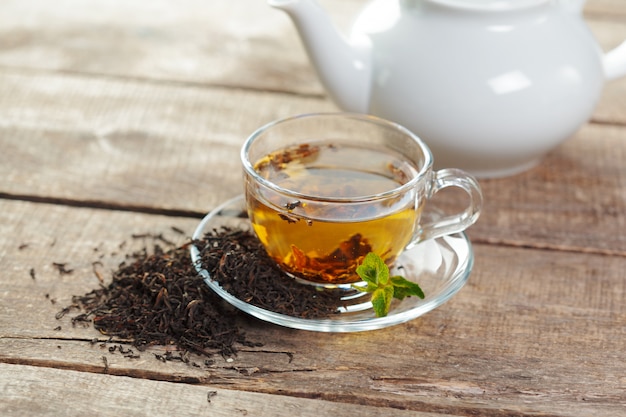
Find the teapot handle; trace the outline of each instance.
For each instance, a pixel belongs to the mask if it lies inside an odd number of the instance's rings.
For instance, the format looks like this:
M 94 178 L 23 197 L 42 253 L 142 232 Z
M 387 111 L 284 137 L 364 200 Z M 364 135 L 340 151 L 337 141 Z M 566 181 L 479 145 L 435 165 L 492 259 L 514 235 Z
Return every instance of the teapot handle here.
M 604 70 L 607 80 L 613 80 L 626 75 L 626 39 L 623 43 L 612 50 L 606 53 L 604 57 Z
M 618 46 L 604 55 L 603 60 L 604 73 L 607 80 L 613 80 L 626 75 L 626 39 L 622 44 Z M 584 6 L 587 0 L 560 0 L 560 4 L 565 10 L 578 15 L 582 15 Z

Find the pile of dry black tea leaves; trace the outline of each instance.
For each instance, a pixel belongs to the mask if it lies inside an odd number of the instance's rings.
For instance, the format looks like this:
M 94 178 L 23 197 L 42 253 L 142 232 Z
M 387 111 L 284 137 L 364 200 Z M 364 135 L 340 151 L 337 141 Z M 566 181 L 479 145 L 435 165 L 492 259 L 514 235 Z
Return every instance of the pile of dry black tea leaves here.
M 327 290 L 321 291 L 317 287 L 300 283 L 284 273 L 268 255 L 257 237 L 247 230 L 223 228 L 208 233 L 200 240 L 194 242 L 200 253 L 200 266 L 207 271 L 212 279 L 220 284 L 221 288 L 237 298 L 249 304 L 271 311 L 295 317 L 310 319 L 324 318 L 337 313 L 343 304 L 341 297 L 343 290 Z
M 72 310 L 83 311 L 71 318 L 73 324 L 92 322 L 94 327 L 104 335 L 129 340 L 140 352 L 153 345 L 174 345 L 182 351 L 211 356 L 214 350 L 226 357 L 236 354 L 235 345 L 254 346 L 259 345 L 247 340 L 236 319 L 236 312 L 211 290 L 193 268 L 189 254 L 188 244 L 182 246 L 165 250 L 156 244 L 150 254 L 146 249 L 130 254 L 113 274 L 111 282 L 80 296 L 72 296 L 72 304 L 56 314 L 59 319 Z
M 192 264 L 188 245 L 196 245 L 201 255 L 201 264 L 224 289 L 241 300 L 271 311 L 306 318 L 321 318 L 337 312 L 341 302 L 339 295 L 331 291 L 317 291 L 315 287 L 299 284 L 279 269 L 266 253 L 258 239 L 248 231 L 223 228 L 206 234 L 203 239 L 166 249 L 157 244 L 149 251 L 145 248 L 127 255 L 125 259 L 113 273 L 108 285 L 99 273 L 100 287 L 82 295 L 72 297 L 72 303 L 56 314 L 57 320 L 72 312 L 78 312 L 71 317 L 72 324 L 93 325 L 101 334 L 127 340 L 140 351 L 154 345 L 175 346 L 185 354 L 190 352 L 211 357 L 215 352 L 225 356 L 236 355 L 238 345 L 252 347 L 262 345 L 248 340 L 238 322 L 238 311 L 229 305 L 209 288 Z

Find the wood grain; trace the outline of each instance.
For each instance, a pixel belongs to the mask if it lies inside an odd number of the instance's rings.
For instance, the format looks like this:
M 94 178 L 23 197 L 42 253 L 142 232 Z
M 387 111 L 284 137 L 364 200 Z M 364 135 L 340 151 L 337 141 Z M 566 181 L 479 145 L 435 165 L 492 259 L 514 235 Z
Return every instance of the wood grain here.
M 481 181 L 485 197 L 484 215 L 468 233 L 474 243 L 475 266 L 467 286 L 449 302 L 421 318 L 393 328 L 353 334 L 325 334 L 285 329 L 239 314 L 238 319 L 250 339 L 264 344 L 255 348 L 241 346 L 235 357 L 192 358 L 192 363 L 162 362 L 154 357 L 173 347 L 153 347 L 131 360 L 107 348 L 125 340 L 111 340 L 90 327 L 72 326 L 70 317 L 54 318 L 73 296 L 95 289 L 131 250 L 155 243 L 151 238 L 132 238 L 133 234 L 160 234 L 179 245 L 189 238 L 200 216 L 241 191 L 238 149 L 248 135 L 263 123 L 298 113 L 337 110 L 320 86 L 289 18 L 262 1 L 144 0 L 112 1 L 84 0 L 0 2 L 0 326 L 0 414 L 6 417 L 40 415 L 303 415 L 545 417 L 625 416 L 626 408 L 626 157 L 626 78 L 608 83 L 591 121 L 546 157 L 538 167 L 515 177 Z M 626 40 L 626 3 L 622 0 L 589 0 L 585 7 L 586 21 L 604 51 Z M 344 32 L 363 4 L 362 0 L 320 0 Z M 443 193 L 436 203 L 454 207 L 457 196 Z M 63 263 L 74 272 L 61 275 L 53 263 Z
M 626 404 L 626 257 L 547 251 L 476 244 L 476 266 L 467 286 L 450 302 L 419 319 L 397 327 L 358 334 L 322 334 L 286 329 L 243 317 L 241 323 L 250 339 L 264 343 L 256 349 L 243 348 L 231 362 L 217 356 L 215 363 L 205 367 L 202 358 L 193 359 L 199 366 L 172 363 L 162 364 L 151 353 L 165 353 L 161 347 L 142 353 L 139 359 L 127 359 L 99 345 L 108 339 L 91 328 L 72 327 L 68 317 L 57 321 L 54 316 L 73 294 L 81 294 L 99 285 L 91 264 L 95 258 L 104 260 L 105 268 L 113 268 L 131 247 L 119 248 L 121 242 L 142 245 L 146 242 L 129 240 L 129 234 L 162 231 L 169 237 L 183 238 L 171 230 L 171 225 L 189 231 L 195 223 L 192 219 L 7 201 L 1 202 L 0 243 L 4 269 L 10 271 L 13 279 L 4 281 L 0 299 L 0 362 L 80 371 L 99 374 L 106 369 L 102 357 L 107 357 L 107 373 L 118 376 L 211 385 L 221 388 L 324 399 L 329 401 L 463 415 L 472 410 L 488 417 L 532 413 L 584 416 L 593 411 L 608 416 L 619 416 Z M 66 262 L 75 272 L 61 276 L 50 263 Z M 370 352 L 380 352 L 379 360 L 370 364 L 362 361 Z M 4 237 L 20 235 L 20 243 Z M 36 280 L 29 275 L 30 267 L 36 271 Z
M 239 150 L 247 136 L 258 127 L 275 119 L 297 113 L 333 109 L 328 103 L 319 99 L 303 98 L 287 101 L 285 96 L 241 90 L 199 89 L 193 87 L 74 76 L 42 74 L 33 77 L 8 70 L 0 79 L 0 112 L 0 141 L 4 151 L 0 154 L 1 188 L 4 193 L 96 202 L 103 201 L 124 205 L 206 212 L 226 198 L 241 192 Z
M 4 416 L 46 416 L 63 417 L 93 415 L 126 415 L 131 409 L 134 416 L 210 415 L 216 417 L 259 416 L 284 416 L 286 412 L 305 417 L 324 415 L 357 415 L 367 417 L 379 416 L 381 412 L 390 417 L 412 416 L 419 417 L 434 417 L 443 415 L 393 409 L 382 410 L 376 407 L 306 399 L 229 390 L 207 386 L 195 386 L 156 381 L 126 378 L 72 371 L 62 371 L 46 368 L 0 364 L 0 390 L 5 396 L 4 401 L 0 402 L 0 412 Z M 30 409 L 29 413 L 16 411 Z
M 105 79 L 94 80 L 87 77 L 43 74 L 35 77 L 5 71 L 0 80 L 0 139 L 4 152 L 0 154 L 0 192 L 13 198 L 57 199 L 86 205 L 115 206 L 137 211 L 164 210 L 199 217 L 227 199 L 241 192 L 239 150 L 246 136 L 257 127 L 274 119 L 309 110 L 330 111 L 333 106 L 322 99 L 302 97 L 286 97 L 279 94 L 209 89 Z M 623 234 L 613 231 L 625 229 L 622 213 L 626 212 L 626 167 L 623 163 L 626 156 L 626 127 L 590 124 L 550 154 L 539 167 L 517 177 L 482 181 L 486 201 L 483 217 L 470 233 L 477 241 L 527 246 L 548 247 L 622 254 L 626 253 L 626 241 Z M 65 97 L 62 104 L 56 100 L 61 94 Z
M 320 96 L 325 94 L 309 63 L 292 23 L 283 12 L 274 9 L 261 0 L 240 0 L 236 2 L 191 0 L 178 1 L 160 0 L 147 4 L 141 0 L 108 2 L 93 0 L 67 0 L 61 3 L 33 0 L 4 1 L 0 5 L 0 66 L 24 69 L 88 74 L 104 76 L 184 82 L 268 91 L 278 91 Z M 603 49 L 614 47 L 626 38 L 626 27 L 623 23 L 626 5 L 619 0 L 590 0 L 586 4 L 587 22 Z M 353 20 L 364 5 L 362 0 L 320 0 L 340 29 L 347 33 Z M 612 84 L 616 99 L 624 96 L 626 81 L 622 80 Z M 596 116 L 602 120 L 612 120 L 610 109 L 601 105 Z
M 485 202 L 484 213 L 478 224 L 469 231 L 470 235 L 478 241 L 523 246 L 544 247 L 562 250 L 626 255 L 626 235 L 620 231 L 626 230 L 626 165 L 626 131 L 621 127 L 597 125 L 592 124 L 585 127 L 574 137 L 549 154 L 537 168 L 512 178 L 481 181 Z

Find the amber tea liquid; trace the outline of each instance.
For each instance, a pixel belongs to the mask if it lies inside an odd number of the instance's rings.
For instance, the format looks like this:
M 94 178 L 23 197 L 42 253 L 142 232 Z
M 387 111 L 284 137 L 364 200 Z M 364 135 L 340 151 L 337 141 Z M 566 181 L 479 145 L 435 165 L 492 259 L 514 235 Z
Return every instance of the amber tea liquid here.
M 417 175 L 418 169 L 401 156 L 384 149 L 357 147 L 330 141 L 307 144 L 276 151 L 257 161 L 254 167 L 259 175 L 284 189 L 301 194 L 301 198 L 287 196 L 249 182 L 247 185 L 249 216 L 255 232 L 266 248 L 268 253 L 281 267 L 295 276 L 310 282 L 321 284 L 343 284 L 361 281 L 355 271 L 367 253 L 375 252 L 390 265 L 412 239 L 420 211 L 415 194 L 411 191 L 384 199 L 364 199 L 364 196 L 371 196 L 395 189 Z M 329 201 L 323 199 L 338 199 L 341 201 Z M 312 199 L 304 196 L 317 196 Z

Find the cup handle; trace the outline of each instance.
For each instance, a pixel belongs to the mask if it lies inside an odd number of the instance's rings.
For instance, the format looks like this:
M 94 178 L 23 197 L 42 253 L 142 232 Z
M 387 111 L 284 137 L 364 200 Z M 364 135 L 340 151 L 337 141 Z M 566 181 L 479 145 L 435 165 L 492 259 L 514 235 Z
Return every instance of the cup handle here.
M 417 232 L 415 243 L 431 239 L 464 231 L 466 229 L 477 221 L 481 211 L 483 199 L 480 187 L 476 179 L 471 175 L 459 169 L 443 169 L 432 173 L 431 185 L 426 195 L 427 201 L 438 192 L 443 189 L 449 187 L 458 187 L 465 191 L 469 196 L 470 200 L 468 205 L 464 211 L 446 216 L 429 223 L 421 224 Z

